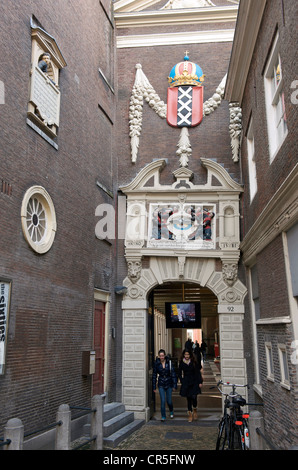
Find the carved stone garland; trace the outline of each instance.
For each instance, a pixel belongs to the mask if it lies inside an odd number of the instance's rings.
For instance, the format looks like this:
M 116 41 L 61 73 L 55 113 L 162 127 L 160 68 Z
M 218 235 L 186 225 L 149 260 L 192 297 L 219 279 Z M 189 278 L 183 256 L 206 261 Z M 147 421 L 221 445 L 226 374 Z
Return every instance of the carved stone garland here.
M 229 128 L 231 140 L 231 144 L 233 160 L 235 162 L 239 162 L 239 156 L 240 144 L 242 129 L 242 110 L 238 103 L 229 103 L 230 117 L 230 124 Z
M 161 119 L 166 119 L 166 115 L 167 105 L 160 98 L 153 88 L 143 71 L 141 64 L 136 64 L 136 71 L 135 82 L 133 87 L 130 101 L 129 116 L 129 121 L 131 145 L 131 159 L 134 164 L 137 159 L 142 123 L 143 104 L 145 100 Z M 241 109 L 233 103 L 230 107 L 230 116 L 231 120 L 230 127 L 231 142 L 233 153 L 233 159 L 236 163 L 238 156 L 240 143 L 241 125 Z M 213 113 L 220 105 L 224 96 L 226 80 L 226 75 L 220 83 L 212 97 L 205 101 L 203 107 L 203 115 L 207 116 Z M 191 154 L 191 147 L 188 138 L 188 134 L 182 127 L 177 153 L 180 158 L 180 165 L 184 167 L 188 165 L 188 159 Z

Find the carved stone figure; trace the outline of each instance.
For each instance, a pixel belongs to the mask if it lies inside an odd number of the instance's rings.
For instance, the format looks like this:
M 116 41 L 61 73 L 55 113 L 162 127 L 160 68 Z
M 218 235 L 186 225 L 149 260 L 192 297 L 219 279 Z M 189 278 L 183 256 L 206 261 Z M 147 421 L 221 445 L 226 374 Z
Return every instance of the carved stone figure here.
M 184 273 L 186 258 L 185 256 L 178 256 L 178 262 L 179 274 L 179 278 L 183 278 L 184 277 Z
M 238 268 L 236 263 L 225 263 L 222 268 L 223 278 L 227 285 L 231 286 L 236 282 L 237 278 L 237 276 Z
M 129 260 L 127 261 L 128 271 L 128 276 L 131 281 L 131 282 L 135 283 L 141 278 L 142 263 L 140 259 L 138 260 Z
M 242 130 L 242 110 L 238 103 L 229 103 L 230 117 L 230 121 L 229 130 L 231 139 L 232 157 L 234 162 L 238 162 L 239 158 L 240 142 Z
M 51 55 L 48 53 L 43 53 L 40 58 L 39 63 L 38 61 L 38 66 L 42 71 L 42 72 L 46 74 L 53 84 L 56 85 L 56 84 L 54 81 L 54 74 L 51 61 Z

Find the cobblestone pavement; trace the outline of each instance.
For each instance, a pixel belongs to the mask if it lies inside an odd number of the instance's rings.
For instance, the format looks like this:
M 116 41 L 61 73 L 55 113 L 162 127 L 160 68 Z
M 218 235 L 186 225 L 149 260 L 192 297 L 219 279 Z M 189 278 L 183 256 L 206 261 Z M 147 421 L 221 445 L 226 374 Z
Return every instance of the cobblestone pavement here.
M 202 450 L 215 450 L 215 446 L 217 433 L 217 426 L 202 426 L 185 421 L 178 426 L 173 423 L 167 425 L 166 423 L 157 424 L 150 422 L 146 424 L 132 435 L 121 443 L 113 450 L 165 450 L 169 451 Z
M 156 396 L 156 411 L 151 420 L 117 446 L 112 450 L 162 450 L 171 451 L 200 450 L 214 450 L 216 442 L 218 424 L 221 413 L 221 397 L 218 390 L 209 388 L 215 385 L 219 378 L 219 372 L 217 366 L 211 361 L 204 364 L 203 373 L 204 383 L 202 389 L 202 393 L 198 398 L 198 420 L 188 424 L 187 416 L 186 399 L 179 396 L 178 392 L 173 392 L 174 414 L 174 419 L 168 419 L 164 422 L 160 422 L 160 414 L 159 395 Z

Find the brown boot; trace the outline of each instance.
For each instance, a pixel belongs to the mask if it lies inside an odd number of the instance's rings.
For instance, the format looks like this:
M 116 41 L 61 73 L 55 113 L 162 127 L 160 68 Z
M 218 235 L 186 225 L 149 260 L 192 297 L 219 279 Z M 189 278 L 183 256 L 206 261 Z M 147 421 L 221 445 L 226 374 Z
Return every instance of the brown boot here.
M 188 422 L 192 422 L 193 418 L 192 413 L 191 411 L 188 411 Z
M 197 420 L 198 418 L 197 412 L 197 408 L 193 408 L 193 420 Z

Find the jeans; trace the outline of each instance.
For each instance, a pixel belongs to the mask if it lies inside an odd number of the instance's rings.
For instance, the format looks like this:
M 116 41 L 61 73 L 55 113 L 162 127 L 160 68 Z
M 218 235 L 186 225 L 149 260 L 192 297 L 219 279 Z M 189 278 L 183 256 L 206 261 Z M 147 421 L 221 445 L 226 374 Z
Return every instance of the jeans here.
M 161 417 L 164 418 L 166 417 L 166 412 L 165 408 L 166 400 L 168 405 L 170 412 L 174 411 L 173 410 L 172 395 L 172 388 L 170 387 L 166 389 L 162 387 L 159 387 L 159 391 L 161 403 Z

